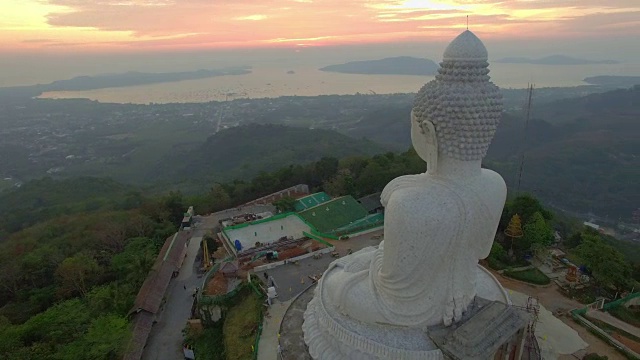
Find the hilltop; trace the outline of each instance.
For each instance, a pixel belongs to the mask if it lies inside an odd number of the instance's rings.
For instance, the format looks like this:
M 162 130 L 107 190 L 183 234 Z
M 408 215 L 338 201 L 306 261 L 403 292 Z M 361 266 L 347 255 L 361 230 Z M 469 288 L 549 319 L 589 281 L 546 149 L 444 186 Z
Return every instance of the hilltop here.
M 354 139 L 331 130 L 305 128 L 266 124 L 250 124 L 223 130 L 209 137 L 202 143 L 190 150 L 174 153 L 161 160 L 156 168 L 151 172 L 150 177 L 174 182 L 190 179 L 203 183 L 210 181 L 229 181 L 235 179 L 248 179 L 263 171 L 272 171 L 288 164 L 303 164 L 318 160 L 323 157 L 334 157 L 339 158 L 358 155 L 371 155 L 386 152 L 384 147 L 365 139 Z
M 328 156 L 339 158 L 355 155 L 367 155 L 388 151 L 404 151 L 410 147 L 409 116 L 413 99 L 413 94 L 289 97 L 273 99 L 239 99 L 223 103 L 142 105 L 106 104 L 83 100 L 30 100 L 22 106 L 0 106 L 0 151 L 0 179 L 4 179 L 0 191 L 6 191 L 12 186 L 45 176 L 64 178 L 79 176 L 107 176 L 125 183 L 152 187 L 158 191 L 177 189 L 189 194 L 208 188 L 215 182 L 247 179 L 260 173 L 289 165 L 302 164 Z M 522 184 L 524 190 L 533 191 L 544 200 L 574 211 L 629 218 L 629 208 L 638 206 L 628 181 L 638 175 L 631 166 L 640 152 L 632 137 L 638 134 L 638 109 L 637 88 L 589 95 L 605 89 L 594 85 L 574 88 L 535 89 L 533 103 L 533 115 L 527 131 L 527 147 L 523 146 L 523 106 L 526 90 L 504 90 L 506 112 L 486 159 L 487 164 L 495 166 L 513 187 L 522 151 L 526 150 L 526 161 Z M 544 166 L 545 161 L 562 169 L 542 178 L 546 171 L 535 172 L 536 166 Z M 227 129 L 212 135 L 218 124 Z M 584 159 L 588 159 L 589 167 L 583 167 Z M 592 199 L 599 190 L 598 201 Z
M 500 63 L 525 64 L 552 65 L 578 65 L 601 64 L 618 64 L 619 62 L 612 60 L 601 60 L 601 61 L 576 58 L 564 55 L 551 55 L 545 57 L 534 59 L 536 58 L 520 57 L 508 57 L 496 60 L 495 62 Z
M 208 78 L 212 77 L 230 75 L 241 75 L 250 73 L 250 67 L 244 66 L 213 70 L 200 69 L 195 71 L 157 73 L 150 73 L 131 71 L 130 72 L 88 76 L 79 76 L 69 79 L 61 80 L 57 80 L 47 84 L 41 84 L 29 86 L 5 87 L 0 88 L 0 95 L 14 98 L 26 98 L 38 96 L 44 92 L 55 91 L 79 91 L 90 90 L 114 87 L 122 87 L 170 82 Z
M 630 87 L 636 85 L 640 85 L 640 76 L 611 76 L 604 75 L 598 76 L 586 77 L 583 81 L 590 84 L 598 85 L 602 86 L 625 87 Z
M 519 164 L 524 151 L 525 161 L 521 189 L 532 192 L 546 202 L 558 207 L 586 213 L 590 211 L 603 216 L 630 218 L 632 210 L 640 204 L 640 195 L 637 190 L 637 182 L 640 177 L 640 126 L 640 87 L 629 88 L 536 105 L 535 94 L 532 120 L 528 124 L 525 141 L 524 121 L 522 112 L 505 112 L 485 161 L 485 165 L 500 172 L 512 189 L 516 187 Z M 378 111 L 372 111 L 346 133 L 356 137 L 366 137 L 380 143 L 390 143 L 397 147 L 410 146 L 408 113 L 410 106 Z
M 405 56 L 380 59 L 378 60 L 355 61 L 342 64 L 332 65 L 320 68 L 321 71 L 354 74 L 375 74 L 398 75 L 422 75 L 427 76 L 436 74 L 439 67 L 433 60 Z

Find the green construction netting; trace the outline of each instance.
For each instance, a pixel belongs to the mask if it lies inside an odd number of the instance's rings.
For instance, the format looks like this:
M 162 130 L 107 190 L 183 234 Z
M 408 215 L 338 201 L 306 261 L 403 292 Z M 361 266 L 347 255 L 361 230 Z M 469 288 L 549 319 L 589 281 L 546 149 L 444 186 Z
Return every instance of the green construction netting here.
M 327 194 L 323 192 L 319 192 L 304 197 L 296 200 L 295 206 L 295 210 L 299 212 L 326 202 L 330 201 L 331 197 Z
M 355 222 L 369 215 L 365 209 L 351 196 L 344 196 L 302 211 L 299 214 L 303 219 L 314 226 L 319 232 L 330 233 L 337 229 L 351 225 Z
M 359 219 L 348 225 L 333 230 L 334 233 L 347 234 L 355 232 L 376 226 L 381 226 L 384 222 L 384 214 L 380 213 L 368 215 L 364 218 Z

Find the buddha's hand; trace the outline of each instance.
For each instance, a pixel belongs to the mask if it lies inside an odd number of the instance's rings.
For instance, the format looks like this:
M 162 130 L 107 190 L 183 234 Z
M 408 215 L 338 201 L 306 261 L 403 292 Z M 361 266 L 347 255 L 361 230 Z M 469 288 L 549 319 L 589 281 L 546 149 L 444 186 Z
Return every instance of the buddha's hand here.
M 443 322 L 445 326 L 449 326 L 453 323 L 461 320 L 464 313 L 467 309 L 468 303 L 469 305 L 469 300 L 467 296 L 463 295 L 461 296 L 455 296 L 450 299 L 445 309 L 445 313 L 443 317 Z

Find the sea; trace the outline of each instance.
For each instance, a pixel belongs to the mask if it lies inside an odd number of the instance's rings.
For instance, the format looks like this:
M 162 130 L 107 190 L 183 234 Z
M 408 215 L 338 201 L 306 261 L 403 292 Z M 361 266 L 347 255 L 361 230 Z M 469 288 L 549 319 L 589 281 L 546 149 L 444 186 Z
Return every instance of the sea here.
M 327 95 L 413 93 L 417 91 L 434 76 L 378 75 L 365 75 L 324 72 L 313 66 L 286 66 L 269 65 L 265 66 L 253 66 L 251 74 L 224 76 L 200 79 L 135 86 L 108 88 L 84 91 L 57 91 L 44 93 L 39 97 L 56 99 L 85 98 L 106 103 L 130 103 L 139 104 L 162 103 L 179 103 L 221 101 L 243 98 L 272 98 L 284 96 L 310 96 Z M 492 80 L 499 86 L 505 88 L 525 88 L 531 83 L 538 87 L 567 87 L 587 85 L 582 79 L 590 76 L 607 75 L 640 75 L 640 64 L 547 65 L 492 63 L 490 67 Z

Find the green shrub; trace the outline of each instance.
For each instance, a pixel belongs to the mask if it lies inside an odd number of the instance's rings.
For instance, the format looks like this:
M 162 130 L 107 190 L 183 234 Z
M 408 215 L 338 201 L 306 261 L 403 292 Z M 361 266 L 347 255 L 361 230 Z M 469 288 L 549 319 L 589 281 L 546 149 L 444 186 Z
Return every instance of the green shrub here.
M 508 270 L 504 272 L 504 275 L 522 281 L 534 284 L 541 285 L 546 285 L 550 283 L 550 279 L 543 273 L 539 270 L 535 268 L 521 271 L 510 271 Z
M 200 333 L 195 334 L 187 330 L 187 328 L 183 331 L 185 334 L 185 345 L 193 348 L 195 354 L 198 360 L 226 360 L 226 353 L 224 347 L 223 326 L 223 322 L 221 321 L 206 328 Z
M 223 327 L 224 345 L 227 360 L 236 360 L 251 359 L 253 355 L 253 349 L 259 326 L 261 325 L 263 301 L 255 292 L 251 291 L 245 297 L 238 301 L 234 307 L 230 308 L 226 316 Z
M 497 270 L 501 270 L 507 268 L 507 265 L 498 259 L 490 255 L 490 256 L 486 258 L 487 263 L 491 269 Z

